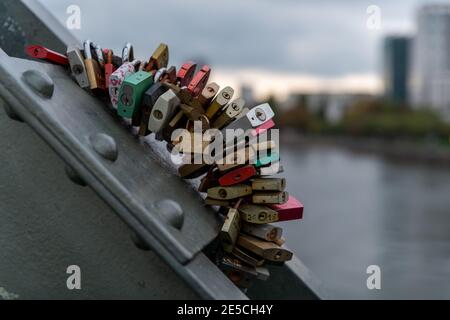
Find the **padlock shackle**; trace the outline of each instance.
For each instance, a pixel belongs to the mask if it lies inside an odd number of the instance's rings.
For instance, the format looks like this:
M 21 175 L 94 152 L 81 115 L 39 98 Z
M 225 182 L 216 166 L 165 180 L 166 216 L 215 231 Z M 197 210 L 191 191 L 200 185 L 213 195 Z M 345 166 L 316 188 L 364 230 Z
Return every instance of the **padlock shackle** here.
M 93 59 L 91 49 L 95 49 L 94 50 L 96 57 L 95 57 L 98 62 L 102 65 L 104 65 L 105 61 L 103 54 L 103 50 L 100 46 L 96 44 L 92 41 L 90 40 L 86 40 L 84 43 L 84 54 L 86 59 Z
M 122 59 L 123 63 L 128 62 L 130 62 L 134 60 L 134 49 L 131 43 L 126 43 L 122 51 Z

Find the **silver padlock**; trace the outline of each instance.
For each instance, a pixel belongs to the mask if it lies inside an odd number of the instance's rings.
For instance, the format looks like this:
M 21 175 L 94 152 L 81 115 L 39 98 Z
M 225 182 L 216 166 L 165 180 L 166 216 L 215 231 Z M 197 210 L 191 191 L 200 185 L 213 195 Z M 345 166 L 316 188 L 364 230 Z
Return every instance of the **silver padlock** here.
M 69 46 L 67 50 L 67 55 L 72 73 L 79 86 L 84 89 L 86 89 L 90 87 L 89 79 L 86 70 L 83 54 L 81 53 L 81 49 L 77 46 Z

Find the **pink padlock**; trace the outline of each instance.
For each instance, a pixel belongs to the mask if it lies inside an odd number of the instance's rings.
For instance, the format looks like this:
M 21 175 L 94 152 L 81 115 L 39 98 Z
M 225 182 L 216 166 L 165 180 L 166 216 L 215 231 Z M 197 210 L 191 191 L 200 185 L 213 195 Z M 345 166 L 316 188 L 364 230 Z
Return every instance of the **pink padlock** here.
M 278 212 L 278 222 L 302 219 L 303 218 L 303 214 L 304 208 L 303 204 L 294 197 L 290 195 L 288 201 L 284 204 L 274 205 L 270 205 L 270 208 Z

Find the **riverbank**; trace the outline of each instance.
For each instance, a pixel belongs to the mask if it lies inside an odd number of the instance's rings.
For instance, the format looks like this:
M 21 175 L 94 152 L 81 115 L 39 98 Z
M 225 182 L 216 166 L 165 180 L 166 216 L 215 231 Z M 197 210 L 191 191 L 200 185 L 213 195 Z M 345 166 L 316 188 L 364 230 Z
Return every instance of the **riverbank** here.
M 283 129 L 281 132 L 281 145 L 287 145 L 300 148 L 305 147 L 327 147 L 344 148 L 356 153 L 375 154 L 397 161 L 417 162 L 432 165 L 450 166 L 450 146 L 446 146 L 434 143 L 417 142 L 399 139 L 384 140 L 379 138 L 339 136 L 332 136 L 304 134 L 299 133 L 293 130 Z

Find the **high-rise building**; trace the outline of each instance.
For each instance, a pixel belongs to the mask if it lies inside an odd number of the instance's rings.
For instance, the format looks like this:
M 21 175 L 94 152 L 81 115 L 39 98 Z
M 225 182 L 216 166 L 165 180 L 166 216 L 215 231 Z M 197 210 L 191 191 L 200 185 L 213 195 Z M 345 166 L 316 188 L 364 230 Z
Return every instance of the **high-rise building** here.
M 450 120 L 450 4 L 434 4 L 421 7 L 417 16 L 417 33 L 413 47 L 413 72 L 411 80 L 411 87 L 412 101 L 415 106 L 431 107 L 437 110 L 448 120 Z
M 396 102 L 405 103 L 409 101 L 408 87 L 408 83 L 410 75 L 410 56 L 411 38 L 404 36 L 390 36 L 385 38 L 383 48 L 383 74 L 385 94 L 386 99 Z

